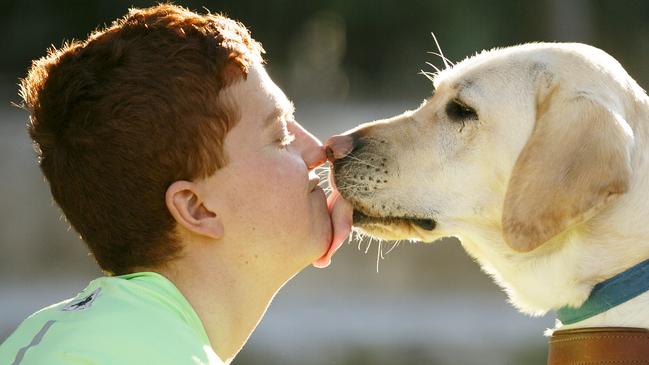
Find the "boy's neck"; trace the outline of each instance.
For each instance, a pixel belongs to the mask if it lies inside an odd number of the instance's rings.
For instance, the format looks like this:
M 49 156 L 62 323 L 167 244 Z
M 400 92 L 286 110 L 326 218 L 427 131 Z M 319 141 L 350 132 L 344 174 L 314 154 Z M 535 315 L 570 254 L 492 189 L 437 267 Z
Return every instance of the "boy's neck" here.
M 196 312 L 203 325 L 213 349 L 225 364 L 229 364 L 244 345 L 260 321 L 276 293 L 283 284 L 264 280 L 260 280 L 259 274 L 243 265 L 236 265 L 225 257 L 218 261 L 219 255 L 211 253 L 208 260 L 202 255 L 187 255 L 164 268 L 157 271 L 174 283 Z

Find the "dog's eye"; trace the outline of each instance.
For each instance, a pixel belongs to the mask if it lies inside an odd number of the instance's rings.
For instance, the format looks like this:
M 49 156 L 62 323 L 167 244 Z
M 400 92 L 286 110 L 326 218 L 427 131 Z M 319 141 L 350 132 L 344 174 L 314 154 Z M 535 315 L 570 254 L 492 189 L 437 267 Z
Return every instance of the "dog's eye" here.
M 446 108 L 446 112 L 449 117 L 454 121 L 463 121 L 469 119 L 478 119 L 477 112 L 473 109 L 457 99 L 454 99 L 447 104 Z

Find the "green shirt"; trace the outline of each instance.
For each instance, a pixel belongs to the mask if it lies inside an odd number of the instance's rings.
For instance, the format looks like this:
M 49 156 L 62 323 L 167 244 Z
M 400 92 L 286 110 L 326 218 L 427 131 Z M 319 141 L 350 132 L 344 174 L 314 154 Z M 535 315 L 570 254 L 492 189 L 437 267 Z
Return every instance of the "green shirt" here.
M 25 319 L 0 347 L 0 364 L 15 365 L 49 364 L 54 365 L 74 364 L 93 365 L 129 364 L 146 365 L 214 365 L 222 363 L 210 345 L 207 335 L 196 313 L 174 284 L 163 276 L 153 272 L 140 272 L 121 276 L 97 278 L 75 297 L 42 309 Z

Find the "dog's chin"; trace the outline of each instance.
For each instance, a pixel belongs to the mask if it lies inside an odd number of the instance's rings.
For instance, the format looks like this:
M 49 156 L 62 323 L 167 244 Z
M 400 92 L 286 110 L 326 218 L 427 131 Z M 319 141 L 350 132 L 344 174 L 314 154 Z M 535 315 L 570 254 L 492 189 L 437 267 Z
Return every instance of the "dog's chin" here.
M 373 237 L 385 240 L 400 240 L 407 239 L 412 240 L 427 241 L 430 234 L 436 228 L 436 221 L 432 219 L 428 218 L 400 217 L 394 217 L 386 216 L 386 217 L 372 216 L 368 215 L 354 208 L 353 219 L 353 225 L 361 230 L 365 233 Z

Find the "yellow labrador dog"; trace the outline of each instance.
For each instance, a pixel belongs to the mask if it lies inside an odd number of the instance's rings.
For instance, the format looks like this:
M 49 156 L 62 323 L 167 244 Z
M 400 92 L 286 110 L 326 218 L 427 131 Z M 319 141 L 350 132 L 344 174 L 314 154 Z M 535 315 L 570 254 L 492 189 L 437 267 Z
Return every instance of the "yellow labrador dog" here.
M 536 43 L 482 52 L 434 75 L 434 93 L 416 109 L 388 119 L 365 124 L 327 141 L 328 155 L 333 164 L 332 183 L 354 207 L 354 225 L 372 236 L 387 240 L 411 239 L 429 242 L 447 236 L 457 236 L 468 253 L 505 289 L 511 301 L 520 311 L 537 316 L 552 310 L 581 310 L 596 285 L 621 274 L 646 275 L 649 256 L 649 97 L 615 59 L 601 50 L 582 44 Z M 567 318 L 562 329 L 600 326 L 649 327 L 649 281 L 641 279 L 648 287 L 621 299 L 612 307 Z

